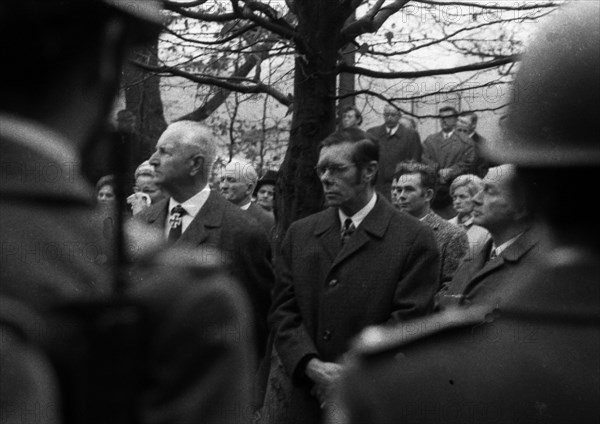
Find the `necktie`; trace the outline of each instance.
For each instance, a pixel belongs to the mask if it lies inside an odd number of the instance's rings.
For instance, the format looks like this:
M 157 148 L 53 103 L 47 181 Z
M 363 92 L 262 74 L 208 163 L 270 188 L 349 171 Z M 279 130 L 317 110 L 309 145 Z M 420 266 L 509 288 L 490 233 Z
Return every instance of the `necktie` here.
M 179 239 L 182 233 L 182 218 L 186 213 L 185 209 L 181 205 L 177 205 L 172 208 L 170 218 L 169 217 L 170 230 L 168 236 L 168 242 L 172 243 Z
M 343 228 L 341 232 L 341 236 L 342 244 L 343 246 L 352 235 L 355 231 L 356 228 L 353 223 L 351 218 L 347 218 L 344 222 Z
M 493 245 L 490 251 L 489 260 L 490 261 L 494 260 L 498 256 L 495 247 L 494 249 Z

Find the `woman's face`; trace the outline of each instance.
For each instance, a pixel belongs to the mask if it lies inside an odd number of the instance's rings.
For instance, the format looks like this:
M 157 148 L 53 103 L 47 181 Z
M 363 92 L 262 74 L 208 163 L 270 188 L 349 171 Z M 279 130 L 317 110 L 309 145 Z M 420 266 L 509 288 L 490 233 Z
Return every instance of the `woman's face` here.
M 155 204 L 163 198 L 165 197 L 163 192 L 157 185 L 154 180 L 154 178 L 148 175 L 141 175 L 136 179 L 136 183 L 134 189 L 135 193 L 140 192 L 147 194 L 151 200 L 151 204 Z
M 453 197 L 453 206 L 456 211 L 460 217 L 470 215 L 473 209 L 473 197 L 469 193 L 467 187 L 461 186 L 454 190 Z
M 257 193 L 257 204 L 270 212 L 273 208 L 274 186 L 269 184 L 265 184 L 260 187 Z
M 99 190 L 97 194 L 97 202 L 105 204 L 110 203 L 114 201 L 115 199 L 115 195 L 113 187 L 110 185 L 103 185 Z

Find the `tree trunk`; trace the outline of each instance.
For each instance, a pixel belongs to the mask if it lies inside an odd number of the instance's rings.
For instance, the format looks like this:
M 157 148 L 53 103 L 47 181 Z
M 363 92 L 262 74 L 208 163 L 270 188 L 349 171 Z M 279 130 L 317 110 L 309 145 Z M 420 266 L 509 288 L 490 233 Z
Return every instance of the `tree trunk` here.
M 342 73 L 339 75 L 338 94 L 340 96 L 350 94 L 355 92 L 355 75 L 348 73 Z M 347 44 L 341 51 L 342 61 L 349 66 L 355 66 L 356 62 L 356 46 L 352 44 Z M 348 106 L 355 106 L 355 96 L 350 96 L 339 100 L 338 105 L 338 125 L 341 125 L 342 114 L 341 111 Z M 352 21 L 356 20 L 356 12 L 354 11 L 348 21 Z
M 337 45 L 339 33 L 342 25 L 349 13 L 335 0 L 312 0 L 295 3 L 298 9 L 298 31 L 311 52 L 305 55 L 300 51 L 296 60 L 294 87 L 294 108 L 289 142 L 285 157 L 281 167 L 279 180 L 277 186 L 277 216 L 278 220 L 275 243 L 277 247 L 286 230 L 292 222 L 321 210 L 323 206 L 323 197 L 321 185 L 314 170 L 318 157 L 318 143 L 334 131 L 336 120 L 335 108 L 336 78 L 335 69 L 338 53 Z
M 126 65 L 124 73 L 124 83 L 126 108 L 133 113 L 136 119 L 135 136 L 139 138 L 139 152 L 135 152 L 133 159 L 137 161 L 143 157 L 147 159 L 152 152 L 158 139 L 167 126 L 163 112 L 163 106 L 160 94 L 160 77 L 142 70 L 132 65 Z M 151 66 L 156 66 L 158 62 L 158 39 L 154 44 L 136 53 L 136 59 Z

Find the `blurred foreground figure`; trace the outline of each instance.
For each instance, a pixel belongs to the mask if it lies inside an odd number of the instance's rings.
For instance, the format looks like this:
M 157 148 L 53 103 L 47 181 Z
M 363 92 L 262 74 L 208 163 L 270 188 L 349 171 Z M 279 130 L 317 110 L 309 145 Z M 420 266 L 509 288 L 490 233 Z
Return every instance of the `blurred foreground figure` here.
M 600 292 L 599 222 L 593 207 L 573 208 L 572 199 L 589 197 L 595 188 L 600 165 L 600 133 L 598 123 L 600 99 L 600 5 L 596 2 L 573 2 L 557 13 L 528 50 L 515 82 L 515 98 L 508 117 L 504 137 L 484 146 L 487 157 L 492 160 L 515 163 L 531 204 L 547 231 L 543 258 L 531 264 L 537 270 L 526 278 L 515 277 L 514 289 L 499 309 L 492 311 L 485 306 L 448 310 L 442 314 L 384 331 L 376 328 L 367 331 L 356 341 L 351 370 L 345 374 L 336 421 L 355 423 L 458 423 L 462 422 L 499 423 L 600 423 Z
M 113 251 L 94 224 L 94 190 L 81 175 L 81 157 L 98 139 L 118 88 L 122 62 L 130 48 L 155 39 L 162 25 L 157 1 L 80 0 L 21 0 L 0 3 L 0 39 L 4 40 L 3 60 L 13 65 L 0 67 L 0 236 L 1 240 L 0 275 L 0 422 L 5 423 L 181 423 L 190 422 L 234 423 L 241 422 L 250 394 L 251 332 L 245 323 L 250 310 L 240 290 L 222 269 L 216 252 L 194 262 L 183 251 L 140 266 L 140 275 L 149 274 L 130 296 L 112 296 L 109 271 Z

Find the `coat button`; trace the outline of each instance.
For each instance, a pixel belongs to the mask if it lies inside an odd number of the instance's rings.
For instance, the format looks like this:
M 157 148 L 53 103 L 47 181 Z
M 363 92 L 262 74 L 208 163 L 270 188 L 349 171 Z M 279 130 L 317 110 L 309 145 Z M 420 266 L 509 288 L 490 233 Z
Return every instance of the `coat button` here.
M 329 287 L 334 287 L 338 284 L 338 280 L 336 279 L 332 279 L 334 280 L 329 281 L 329 284 L 328 282 Z
M 331 339 L 331 331 L 329 330 L 327 330 L 323 332 L 322 339 L 326 341 Z

